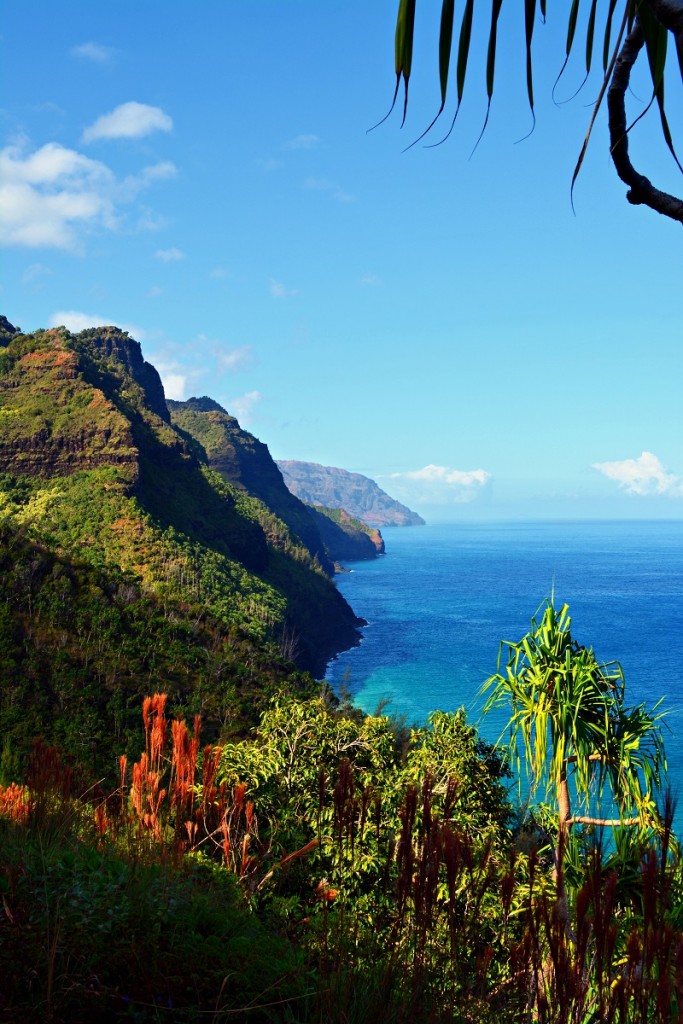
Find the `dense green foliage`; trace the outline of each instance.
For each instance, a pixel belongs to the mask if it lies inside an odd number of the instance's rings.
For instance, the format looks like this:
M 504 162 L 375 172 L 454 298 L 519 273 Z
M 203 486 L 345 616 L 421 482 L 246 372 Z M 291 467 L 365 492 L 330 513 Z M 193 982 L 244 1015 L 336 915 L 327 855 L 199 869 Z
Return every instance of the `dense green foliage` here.
M 604 820 L 604 808 L 591 809 L 596 797 L 612 803 L 619 825 L 629 819 L 642 828 L 652 827 L 658 816 L 656 801 L 661 785 L 661 772 L 666 766 L 660 724 L 663 713 L 649 710 L 644 704 L 630 707 L 625 704 L 625 680 L 619 663 L 600 664 L 593 650 L 582 645 L 572 636 L 568 605 L 557 611 L 552 600 L 546 602 L 540 622 L 533 618 L 530 631 L 520 641 L 503 644 L 508 662 L 484 686 L 491 691 L 486 709 L 511 703 L 510 734 L 512 759 L 519 769 L 518 742 L 523 746 L 527 780 L 533 793 L 543 780 L 547 794 L 557 801 L 563 828 Z M 578 816 L 571 814 L 572 789 L 585 813 Z
M 0 351 L 0 637 L 0 726 L 11 750 L 7 758 L 26 758 L 32 737 L 42 734 L 98 771 L 111 762 L 112 750 L 129 746 L 141 697 L 162 680 L 176 711 L 190 715 L 201 712 L 212 737 L 239 733 L 254 724 L 263 699 L 287 678 L 293 692 L 307 692 L 313 684 L 296 669 L 321 671 L 329 656 L 357 640 L 356 617 L 298 536 L 262 500 L 213 471 L 195 443 L 171 424 L 157 372 L 143 360 L 138 344 L 113 327 L 70 334 L 62 328 L 23 336 L 6 325 Z M 272 460 L 271 472 L 288 495 Z M 234 438 L 241 433 L 232 419 Z
M 172 1009 L 176 1021 L 201 1019 L 202 1011 L 253 1008 L 255 1019 L 345 1019 L 330 1007 L 330 985 L 344 986 L 347 978 L 366 978 L 371 1002 L 388 998 L 392 1016 L 412 1005 L 428 1005 L 433 995 L 403 993 L 400 973 L 415 937 L 411 915 L 396 921 L 397 835 L 424 831 L 427 815 L 434 825 L 440 815 L 472 833 L 476 843 L 502 852 L 507 812 L 499 759 L 480 742 L 462 715 L 436 715 L 429 729 L 414 730 L 402 745 L 387 718 L 366 718 L 326 694 L 304 702 L 282 692 L 263 713 L 253 739 L 226 743 L 211 775 L 212 748 L 207 747 L 196 765 L 203 784 L 181 794 L 181 758 L 187 764 L 191 743 L 173 726 L 173 748 L 167 760 L 154 738 L 169 733 L 158 698 L 145 702 L 146 753 L 108 800 L 100 787 L 90 791 L 52 751 L 37 746 L 28 770 L 29 789 L 0 789 L 1 889 L 8 915 L 0 926 L 0 973 L 13 979 L 0 998 L 5 1020 L 25 1019 L 32 1012 L 44 1019 L 82 1021 L 97 1007 L 102 1019 L 154 1019 L 160 1005 Z M 379 951 L 396 941 L 396 978 L 373 977 Z M 421 807 L 412 821 L 405 823 L 405 792 L 416 794 L 422 786 Z M 440 938 L 425 956 L 424 972 L 433 986 Z M 190 848 L 180 814 L 195 821 Z M 368 994 L 359 989 L 352 995 L 366 1013 Z
M 273 647 L 258 642 L 264 624 L 258 616 L 250 629 L 249 601 L 263 609 L 248 589 L 244 594 L 245 610 L 240 617 L 234 603 L 182 598 L 179 583 L 188 576 L 187 592 L 201 577 L 188 552 L 179 553 L 169 541 L 167 552 L 160 542 L 157 555 L 167 581 L 152 592 L 134 573 L 58 554 L 6 525 L 0 527 L 0 675 L 4 683 L 0 692 L 0 730 L 15 758 L 24 758 L 35 736 L 42 735 L 97 771 L 111 770 L 114 751 L 134 750 L 139 742 L 139 705 L 155 680 L 163 679 L 174 709 L 183 715 L 201 712 L 211 735 L 224 736 L 248 728 L 271 689 L 286 679 L 294 691 L 306 692 L 313 684 L 308 678 L 293 671 Z M 213 569 L 216 576 L 224 567 L 216 555 Z
M 145 752 L 132 768 L 122 761 L 120 784 L 111 793 L 84 785 L 54 752 L 38 744 L 29 766 L 26 786 L 0 788 L 0 893 L 5 914 L 0 923 L 0 1012 L 7 1021 L 155 1020 L 196 1021 L 204 1018 L 312 1022 L 459 1021 L 516 1024 L 532 1019 L 549 1024 L 613 1021 L 660 1024 L 679 1019 L 683 1003 L 683 872 L 668 821 L 658 839 L 619 841 L 610 854 L 585 833 L 567 881 L 570 929 L 558 911 L 560 889 L 541 827 L 512 828 L 502 762 L 467 723 L 464 714 L 435 713 L 427 727 L 401 734 L 383 717 L 364 717 L 325 694 L 304 701 L 282 692 L 265 709 L 251 738 L 201 750 L 198 720 L 191 734 L 181 722 L 167 722 L 162 695 L 144 700 Z
M 304 957 L 290 943 L 257 919 L 242 903 L 234 876 L 199 856 L 176 866 L 150 856 L 135 843 L 102 843 L 83 834 L 84 826 L 63 807 L 29 826 L 0 820 L 2 867 L 10 881 L 0 882 L 8 910 L 0 928 L 0 1014 L 5 1022 L 148 1020 L 198 1021 L 209 1008 L 224 1011 L 248 1006 L 259 994 L 262 1002 L 277 1002 L 305 992 L 305 979 L 298 980 Z M 254 1015 L 255 1020 L 269 1019 L 266 1013 Z

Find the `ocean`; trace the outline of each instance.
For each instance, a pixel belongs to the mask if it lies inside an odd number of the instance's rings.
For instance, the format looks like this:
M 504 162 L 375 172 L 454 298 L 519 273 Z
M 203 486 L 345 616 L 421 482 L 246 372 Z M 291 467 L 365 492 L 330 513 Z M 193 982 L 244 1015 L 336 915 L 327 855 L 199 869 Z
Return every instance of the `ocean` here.
M 456 523 L 384 530 L 387 554 L 372 562 L 346 563 L 351 572 L 336 576 L 338 586 L 357 614 L 368 620 L 360 646 L 343 653 L 329 664 L 326 679 L 337 689 L 346 686 L 358 706 L 370 713 L 387 700 L 385 712 L 404 717 L 408 724 L 425 722 L 432 709 L 454 710 L 462 706 L 485 739 L 496 743 L 505 725 L 505 715 L 482 717 L 481 684 L 496 671 L 500 640 L 518 640 L 529 630 L 530 618 L 553 591 L 556 605 L 569 604 L 574 638 L 593 649 L 600 661 L 619 661 L 626 677 L 626 703 L 654 705 L 661 697 L 668 714 L 663 728 L 672 791 L 683 793 L 683 521 L 576 521 Z M 679 834 L 683 825 L 683 805 L 676 814 Z

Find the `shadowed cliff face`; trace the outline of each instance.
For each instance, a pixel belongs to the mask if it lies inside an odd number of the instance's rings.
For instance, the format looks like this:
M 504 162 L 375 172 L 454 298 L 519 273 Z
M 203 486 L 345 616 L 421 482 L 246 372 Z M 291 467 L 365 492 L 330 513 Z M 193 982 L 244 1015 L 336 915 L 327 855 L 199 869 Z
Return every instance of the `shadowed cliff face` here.
M 0 315 L 0 347 L 7 345 L 14 336 L 22 333 L 20 328 L 13 325 L 9 321 L 4 315 Z
M 342 559 L 368 559 L 384 552 L 384 544 L 378 530 L 372 530 L 340 509 L 326 516 L 326 509 L 315 511 L 290 492 L 266 445 L 241 428 L 237 420 L 212 399 L 203 396 L 182 402 L 168 401 L 172 423 L 200 446 L 200 456 L 229 483 L 258 498 L 300 539 L 309 552 L 329 575 L 333 574 L 335 561 Z
M 313 518 L 320 532 L 329 557 L 336 562 L 346 560 L 369 560 L 385 553 L 385 545 L 380 531 L 367 525 L 351 516 L 343 509 L 327 509 L 322 506 L 307 506 L 309 513 Z
M 165 422 L 170 424 L 170 417 L 165 398 L 162 382 L 156 368 L 143 359 L 140 344 L 116 327 L 100 327 L 86 330 L 77 335 L 79 346 L 83 351 L 89 348 L 95 357 L 119 367 L 137 382 L 144 394 L 145 402 L 149 409 Z
M 211 398 L 190 398 L 185 402 L 168 401 L 172 423 L 200 444 L 210 467 L 220 474 L 227 482 L 258 498 L 301 540 L 308 551 L 330 576 L 333 572 L 333 565 L 326 551 L 318 529 L 304 504 L 288 490 L 281 474 L 266 445 L 241 428 L 237 420 Z
M 372 527 L 424 525 L 424 521 L 419 515 L 389 496 L 372 480 L 360 474 L 333 467 L 327 467 L 312 463 L 293 461 L 277 461 L 289 489 L 304 502 L 333 509 L 342 508 L 352 516 Z

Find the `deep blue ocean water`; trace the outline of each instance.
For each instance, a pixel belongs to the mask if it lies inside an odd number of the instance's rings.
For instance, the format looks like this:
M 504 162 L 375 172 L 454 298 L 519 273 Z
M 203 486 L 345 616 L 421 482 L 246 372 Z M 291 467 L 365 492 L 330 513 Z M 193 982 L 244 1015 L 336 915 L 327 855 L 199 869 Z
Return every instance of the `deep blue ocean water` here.
M 337 585 L 357 614 L 368 620 L 361 645 L 340 655 L 328 666 L 327 679 L 337 688 L 345 683 L 361 709 L 372 713 L 382 699 L 391 701 L 386 711 L 405 716 L 409 723 L 425 721 L 431 709 L 453 710 L 463 706 L 484 737 L 494 743 L 504 727 L 504 717 L 481 719 L 480 686 L 495 671 L 500 640 L 518 640 L 527 632 L 531 617 L 554 588 L 556 606 L 569 603 L 574 638 L 593 649 L 601 661 L 619 660 L 625 673 L 627 704 L 654 704 L 662 697 L 669 713 L 664 733 L 672 790 L 681 792 L 676 822 L 680 834 L 683 823 L 683 521 L 555 521 L 432 525 L 384 530 L 387 555 L 372 562 L 346 563 L 352 572 L 337 576 Z

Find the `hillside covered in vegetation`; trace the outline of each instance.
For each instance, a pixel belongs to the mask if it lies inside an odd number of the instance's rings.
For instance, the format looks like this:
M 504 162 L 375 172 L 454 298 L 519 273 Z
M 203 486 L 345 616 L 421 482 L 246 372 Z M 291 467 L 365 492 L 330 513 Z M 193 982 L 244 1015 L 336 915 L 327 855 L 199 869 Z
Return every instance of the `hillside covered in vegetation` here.
M 266 445 L 240 427 L 236 419 L 209 397 L 190 399 L 184 402 L 166 401 L 173 424 L 199 447 L 200 457 L 230 485 L 257 498 L 302 541 L 312 557 L 331 575 L 334 571 L 334 563 L 344 559 L 369 559 L 385 550 L 379 531 L 370 529 L 341 509 L 332 511 L 316 509 L 304 503 L 289 490 L 278 467 L 271 457 Z
M 39 732 L 88 760 L 103 754 L 103 744 L 123 741 L 145 693 L 162 679 L 175 709 L 191 715 L 200 711 L 216 731 L 236 731 L 252 723 L 259 703 L 272 686 L 288 678 L 293 688 L 309 686 L 299 670 L 321 675 L 331 655 L 357 642 L 359 621 L 329 579 L 332 568 L 307 510 L 288 492 L 267 450 L 224 412 L 188 404 L 184 416 L 175 404 L 173 423 L 157 371 L 142 358 L 139 344 L 114 326 L 72 334 L 61 328 L 24 335 L 3 319 L 0 347 L 0 658 L 5 685 L 0 696 L 0 728 L 19 752 Z M 229 474 L 224 457 L 219 472 L 211 466 L 213 429 L 225 440 L 227 428 L 242 471 Z M 207 428 L 194 434 L 188 428 L 203 418 Z

